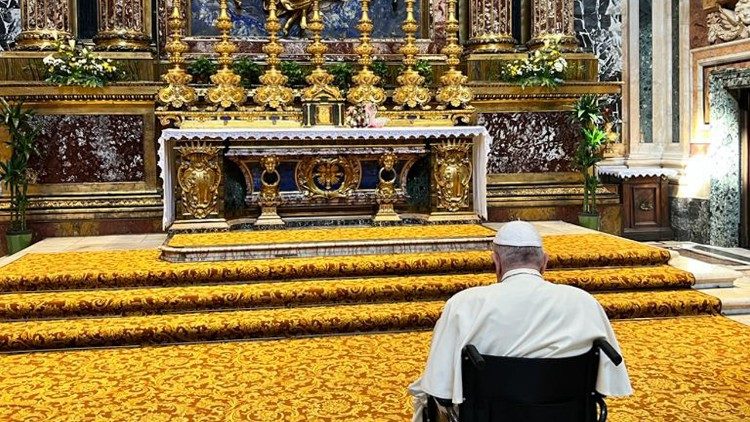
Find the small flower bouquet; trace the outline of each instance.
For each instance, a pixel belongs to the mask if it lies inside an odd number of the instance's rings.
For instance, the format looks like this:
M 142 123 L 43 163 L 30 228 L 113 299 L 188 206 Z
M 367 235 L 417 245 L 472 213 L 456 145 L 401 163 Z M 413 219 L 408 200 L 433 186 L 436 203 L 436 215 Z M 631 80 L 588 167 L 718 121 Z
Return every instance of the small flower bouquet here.
M 73 85 L 89 87 L 102 87 L 108 83 L 116 81 L 122 77 L 122 71 L 112 64 L 111 59 L 104 59 L 99 55 L 95 54 L 88 48 L 78 48 L 75 40 L 58 41 L 56 43 L 56 52 L 44 58 L 43 62 L 46 67 L 46 82 L 59 85 Z
M 384 127 L 388 120 L 385 118 L 377 118 L 377 105 L 370 103 L 364 103 L 351 106 L 347 108 L 344 122 L 348 127 L 361 128 L 367 127 L 372 128 L 379 128 Z
M 523 87 L 532 86 L 539 86 L 555 88 L 564 82 L 568 68 L 568 64 L 561 52 L 561 37 L 557 35 L 545 37 L 542 46 L 530 53 L 527 59 L 513 61 L 504 65 L 500 70 L 499 78 L 501 81 L 519 84 Z

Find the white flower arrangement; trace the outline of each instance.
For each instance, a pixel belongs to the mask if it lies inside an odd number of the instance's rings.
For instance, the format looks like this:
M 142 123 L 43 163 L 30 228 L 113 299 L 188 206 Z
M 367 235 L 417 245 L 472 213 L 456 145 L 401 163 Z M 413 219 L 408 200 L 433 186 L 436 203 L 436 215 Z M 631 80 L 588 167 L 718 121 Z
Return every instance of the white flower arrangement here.
M 561 35 L 552 35 L 544 37 L 542 46 L 530 53 L 526 59 L 513 61 L 504 65 L 500 70 L 499 78 L 501 81 L 519 84 L 523 87 L 530 86 L 542 86 L 555 88 L 564 82 L 568 68 L 568 63 L 561 53 Z
M 110 59 L 105 59 L 94 53 L 88 48 L 79 48 L 76 44 L 76 40 L 55 40 L 56 51 L 43 59 L 46 74 L 45 82 L 61 85 L 74 85 L 92 87 L 101 87 L 122 77 L 122 71 L 115 66 Z

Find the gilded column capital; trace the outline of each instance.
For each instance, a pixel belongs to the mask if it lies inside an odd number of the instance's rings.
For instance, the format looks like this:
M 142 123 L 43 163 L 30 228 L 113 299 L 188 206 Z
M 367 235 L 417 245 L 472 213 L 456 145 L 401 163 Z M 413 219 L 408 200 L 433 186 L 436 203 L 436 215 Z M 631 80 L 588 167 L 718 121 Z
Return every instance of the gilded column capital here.
M 54 40 L 72 37 L 74 30 L 71 2 L 67 0 L 21 0 L 21 32 L 16 40 L 16 50 L 45 50 L 52 49 Z
M 98 31 L 93 40 L 97 50 L 126 51 L 146 51 L 150 49 L 150 14 L 150 1 L 144 0 L 98 0 Z

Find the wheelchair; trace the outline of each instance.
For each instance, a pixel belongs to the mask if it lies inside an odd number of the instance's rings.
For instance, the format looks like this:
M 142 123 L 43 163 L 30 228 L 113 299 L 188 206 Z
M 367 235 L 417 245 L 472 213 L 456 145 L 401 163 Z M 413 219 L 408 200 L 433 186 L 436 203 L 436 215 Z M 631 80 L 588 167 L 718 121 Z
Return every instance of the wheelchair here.
M 599 357 L 602 352 L 616 365 L 621 365 L 622 357 L 605 339 L 596 339 L 589 351 L 581 355 L 563 358 L 521 358 L 481 355 L 473 344 L 465 346 L 462 351 L 462 379 L 464 402 L 459 405 L 458 418 L 449 422 L 607 422 L 607 407 L 603 397 L 595 389 L 598 372 Z M 438 422 L 437 404 L 449 408 L 453 405 L 449 399 L 431 397 L 423 418 L 424 422 Z

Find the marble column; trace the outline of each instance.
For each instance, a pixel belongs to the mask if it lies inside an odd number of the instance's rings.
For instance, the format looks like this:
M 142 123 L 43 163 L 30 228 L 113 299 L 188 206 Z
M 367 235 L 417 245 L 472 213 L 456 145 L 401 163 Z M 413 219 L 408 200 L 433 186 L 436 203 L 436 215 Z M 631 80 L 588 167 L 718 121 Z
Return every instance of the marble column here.
M 150 1 L 146 0 L 98 0 L 98 33 L 93 39 L 97 50 L 127 51 L 144 51 L 150 49 L 150 23 L 147 19 L 150 15 Z
M 512 35 L 512 0 L 469 0 L 470 37 L 468 43 L 472 52 L 483 53 L 514 52 L 516 41 Z
M 74 32 L 74 24 L 73 11 L 70 1 L 66 0 L 21 0 L 21 32 L 16 40 L 16 50 L 43 50 L 52 48 L 52 42 L 56 37 L 60 38 L 71 37 Z
M 575 33 L 574 20 L 574 0 L 533 0 L 531 7 L 531 38 L 527 44 L 529 48 L 533 49 L 539 47 L 543 42 L 544 37 L 550 35 L 558 35 L 562 36 L 562 41 L 563 51 L 573 51 L 579 49 L 579 43 Z

